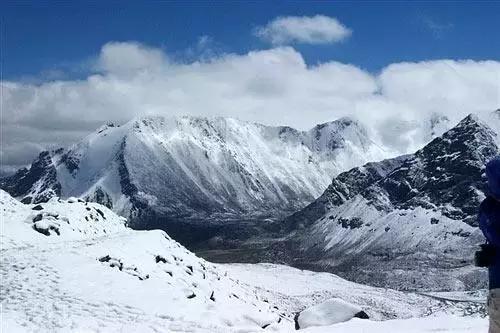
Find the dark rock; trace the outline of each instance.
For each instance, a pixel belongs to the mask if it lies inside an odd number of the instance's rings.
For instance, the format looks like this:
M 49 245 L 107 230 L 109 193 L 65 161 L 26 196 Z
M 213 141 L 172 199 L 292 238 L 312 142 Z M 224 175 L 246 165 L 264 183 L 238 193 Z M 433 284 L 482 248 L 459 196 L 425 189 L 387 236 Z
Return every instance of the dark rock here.
M 299 322 L 298 321 L 300 314 L 301 313 L 296 313 L 294 316 L 295 330 L 299 330 L 300 328 Z
M 95 208 L 95 209 L 99 215 L 102 215 L 100 216 L 104 219 L 106 219 L 104 214 L 99 208 Z
M 33 219 L 32 221 L 35 222 L 39 221 L 43 219 L 43 214 L 37 214 Z
M 357 313 L 353 316 L 356 318 L 364 319 L 368 319 L 370 318 L 366 312 L 365 311 L 361 311 Z
M 31 204 L 33 199 L 32 198 L 31 196 L 28 196 L 24 197 L 22 200 L 21 198 L 21 203 L 26 204 Z
M 44 235 L 49 236 L 50 236 L 50 232 L 48 228 L 40 228 L 35 224 L 33 224 L 33 229 L 38 232 Z
M 163 263 L 167 263 L 167 261 L 164 257 L 160 255 L 156 255 L 155 258 L 156 263 L 162 262 Z
M 338 219 L 338 223 L 341 224 L 342 228 L 345 228 L 354 229 L 362 227 L 363 223 L 363 222 L 360 218 L 356 217 L 354 217 L 349 219 L 345 218 L 340 218 Z
M 109 262 L 111 258 L 109 255 L 105 255 L 107 256 L 104 256 L 98 259 L 100 262 Z
M 50 228 L 50 230 L 52 230 L 59 236 L 60 236 L 60 232 L 58 227 L 56 226 L 51 225 Z
M 61 161 L 66 167 L 70 173 L 71 174 L 75 174 L 75 171 L 79 170 L 79 166 L 80 160 L 78 156 L 72 152 L 68 152 L 61 157 Z
M 37 205 L 33 207 L 32 210 L 39 211 L 39 210 L 43 210 L 43 206 L 39 205 Z
M 85 197 L 86 200 L 89 201 L 98 203 L 110 209 L 114 208 L 113 207 L 113 203 L 111 198 L 108 193 L 103 190 L 99 185 L 92 194 Z

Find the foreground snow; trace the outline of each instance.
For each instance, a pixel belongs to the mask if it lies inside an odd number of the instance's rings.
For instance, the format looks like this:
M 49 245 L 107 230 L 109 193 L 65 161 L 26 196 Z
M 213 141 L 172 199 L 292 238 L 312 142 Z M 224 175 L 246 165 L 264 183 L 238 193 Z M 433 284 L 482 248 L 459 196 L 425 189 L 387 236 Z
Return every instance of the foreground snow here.
M 479 318 L 458 317 L 452 316 L 436 316 L 438 317 L 415 318 L 400 320 L 391 320 L 379 322 L 354 318 L 351 321 L 329 326 L 309 328 L 299 332 L 310 333 L 397 333 L 401 332 L 408 333 L 429 333 L 433 332 L 448 333 L 479 333 L 488 331 L 487 320 Z
M 127 228 L 124 220 L 103 206 L 74 199 L 66 201 L 53 200 L 40 206 L 22 204 L 0 190 L 1 282 L 1 332 L 65 332 L 69 331 L 114 332 L 257 332 L 262 331 L 289 332 L 294 330 L 293 318 L 296 313 L 334 296 L 364 309 L 374 320 L 431 316 L 421 319 L 392 320 L 383 322 L 354 320 L 333 326 L 308 328 L 303 332 L 405 332 L 407 327 L 422 329 L 410 332 L 428 332 L 439 329 L 445 332 L 479 332 L 485 329 L 487 321 L 478 316 L 482 306 L 473 301 L 461 302 L 446 301 L 450 295 L 424 295 L 404 293 L 355 284 L 331 274 L 310 272 L 279 265 L 215 265 L 197 257 L 161 231 L 134 231 Z M 454 294 L 452 298 L 459 299 L 461 294 Z M 476 315 L 465 317 L 461 315 L 471 313 Z
M 106 331 L 203 331 L 214 332 L 230 327 L 252 330 L 281 321 L 277 310 L 261 300 L 253 289 L 241 285 L 218 267 L 198 258 L 161 231 L 132 231 L 123 226 L 123 220 L 102 206 L 77 201 L 72 203 L 52 201 L 44 205 L 40 212 L 23 205 L 2 192 L 1 196 L 2 218 L 2 255 L 0 272 L 2 276 L 2 322 L 7 333 L 16 328 L 31 331 L 75 330 Z M 59 231 L 48 236 L 34 229 L 34 224 L 41 221 L 59 226 Z M 42 211 L 48 214 L 40 220 L 33 222 Z M 97 207 L 103 215 L 94 212 Z

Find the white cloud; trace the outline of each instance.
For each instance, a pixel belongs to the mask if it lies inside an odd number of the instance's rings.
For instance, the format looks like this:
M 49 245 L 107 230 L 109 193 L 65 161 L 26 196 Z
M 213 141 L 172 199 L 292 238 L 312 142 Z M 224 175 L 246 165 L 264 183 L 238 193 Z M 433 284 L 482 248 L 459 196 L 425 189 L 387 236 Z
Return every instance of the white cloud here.
M 111 42 L 106 44 L 102 47 L 100 56 L 97 63 L 97 69 L 114 74 L 127 74 L 139 71 L 158 70 L 168 61 L 165 55 L 162 51 L 156 49 L 150 48 L 135 42 Z
M 228 54 L 190 63 L 175 63 L 161 50 L 146 47 L 136 43 L 109 43 L 104 46 L 98 58 L 99 72 L 81 80 L 56 81 L 37 84 L 14 82 L 2 82 L 2 169 L 29 163 L 37 149 L 67 145 L 108 121 L 123 123 L 136 116 L 147 114 L 217 116 L 228 116 L 273 125 L 287 125 L 306 130 L 318 123 L 330 121 L 343 116 L 354 116 L 366 124 L 381 144 L 400 153 L 410 152 L 430 139 L 430 120 L 445 116 L 450 119 L 450 125 L 471 112 L 492 111 L 500 106 L 500 61 L 463 61 L 441 60 L 429 62 L 392 64 L 383 69 L 380 74 L 374 75 L 354 66 L 335 62 L 330 62 L 308 67 L 300 53 L 289 47 L 283 47 L 251 52 L 242 55 Z
M 299 16 L 278 17 L 264 26 L 256 28 L 254 33 L 258 37 L 275 45 L 282 45 L 292 43 L 323 44 L 333 43 L 341 41 L 349 37 L 353 32 L 335 18 L 319 15 L 311 17 Z

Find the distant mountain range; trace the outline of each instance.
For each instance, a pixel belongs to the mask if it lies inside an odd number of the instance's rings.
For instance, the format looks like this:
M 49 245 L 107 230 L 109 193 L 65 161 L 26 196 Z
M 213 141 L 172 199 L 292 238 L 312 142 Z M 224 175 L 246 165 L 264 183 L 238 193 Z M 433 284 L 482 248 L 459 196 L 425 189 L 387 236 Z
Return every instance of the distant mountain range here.
M 23 168 L 13 175 L 0 180 L 0 187 L 25 203 L 44 202 L 54 196 L 65 198 L 74 196 L 97 202 L 128 218 L 134 227 L 147 229 L 159 227 L 168 230 L 175 236 L 183 234 L 186 230 L 175 230 L 187 220 L 214 220 L 283 217 L 305 206 L 319 196 L 327 187 L 334 175 L 366 162 L 387 157 L 387 153 L 370 140 L 365 128 L 354 120 L 345 118 L 316 126 L 308 131 L 301 131 L 288 127 L 273 127 L 225 118 L 167 117 L 142 117 L 121 126 L 106 125 L 69 148 L 42 152 L 29 168 Z
M 488 160 L 500 154 L 499 119 L 497 111 L 485 122 L 472 114 L 415 153 L 384 160 L 389 154 L 370 139 L 366 129 L 354 120 L 346 118 L 319 125 L 308 131 L 299 131 L 289 127 L 273 127 L 224 118 L 168 117 L 144 117 L 120 126 L 106 125 L 69 148 L 42 152 L 29 168 L 21 169 L 14 175 L 0 180 L 0 187 L 25 203 L 44 202 L 54 196 L 65 198 L 74 196 L 97 202 L 128 218 L 131 226 L 140 229 L 162 228 L 187 245 L 199 244 L 198 249 L 215 249 L 217 254 L 205 254 L 209 259 L 225 261 L 276 261 L 308 268 L 331 271 L 358 282 L 404 289 L 467 289 L 485 286 L 485 271 L 472 266 L 472 258 L 477 245 L 483 241 L 476 219 L 479 204 L 487 192 L 483 169 Z
M 485 280 L 484 270 L 472 267 L 472 258 L 478 244 L 483 241 L 476 218 L 480 202 L 484 199 L 487 192 L 483 166 L 492 158 L 500 154 L 498 132 L 475 116 L 469 115 L 456 126 L 413 154 L 368 164 L 354 168 L 335 177 L 330 185 L 320 197 L 308 206 L 285 219 L 284 223 L 289 233 L 289 247 L 295 249 L 293 262 L 297 265 L 336 271 L 358 282 L 364 282 L 403 289 L 456 289 L 484 286 Z

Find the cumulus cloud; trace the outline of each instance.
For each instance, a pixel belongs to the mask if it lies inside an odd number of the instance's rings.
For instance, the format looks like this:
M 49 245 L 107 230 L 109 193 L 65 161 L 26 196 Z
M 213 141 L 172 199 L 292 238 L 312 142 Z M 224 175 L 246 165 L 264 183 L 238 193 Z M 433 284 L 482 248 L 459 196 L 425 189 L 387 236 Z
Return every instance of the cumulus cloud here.
M 138 71 L 159 70 L 167 62 L 167 58 L 163 52 L 157 49 L 150 48 L 135 42 L 110 42 L 102 47 L 100 56 L 97 62 L 97 69 L 114 74 L 125 74 L 134 73 Z
M 335 18 L 322 15 L 317 15 L 311 17 L 299 16 L 278 17 L 265 25 L 255 29 L 254 34 L 260 38 L 275 45 L 281 45 L 293 43 L 324 44 L 339 42 L 349 37 L 353 32 L 341 23 Z
M 68 145 L 108 121 L 123 123 L 137 116 L 152 114 L 174 115 L 225 116 L 272 125 L 287 125 L 303 129 L 344 116 L 355 117 L 367 125 L 375 140 L 395 154 L 410 152 L 429 140 L 432 134 L 449 126 L 471 112 L 490 112 L 500 106 L 500 61 L 463 61 L 441 60 L 428 62 L 391 64 L 375 75 L 354 66 L 332 61 L 308 67 L 300 53 L 290 47 L 281 47 L 242 54 L 226 54 L 188 63 L 175 62 L 164 51 L 133 43 L 109 43 L 103 47 L 97 59 L 94 73 L 82 80 L 60 80 L 41 83 L 2 82 L 2 127 L 1 164 L 4 171 L 29 163 L 38 151 L 44 148 Z

